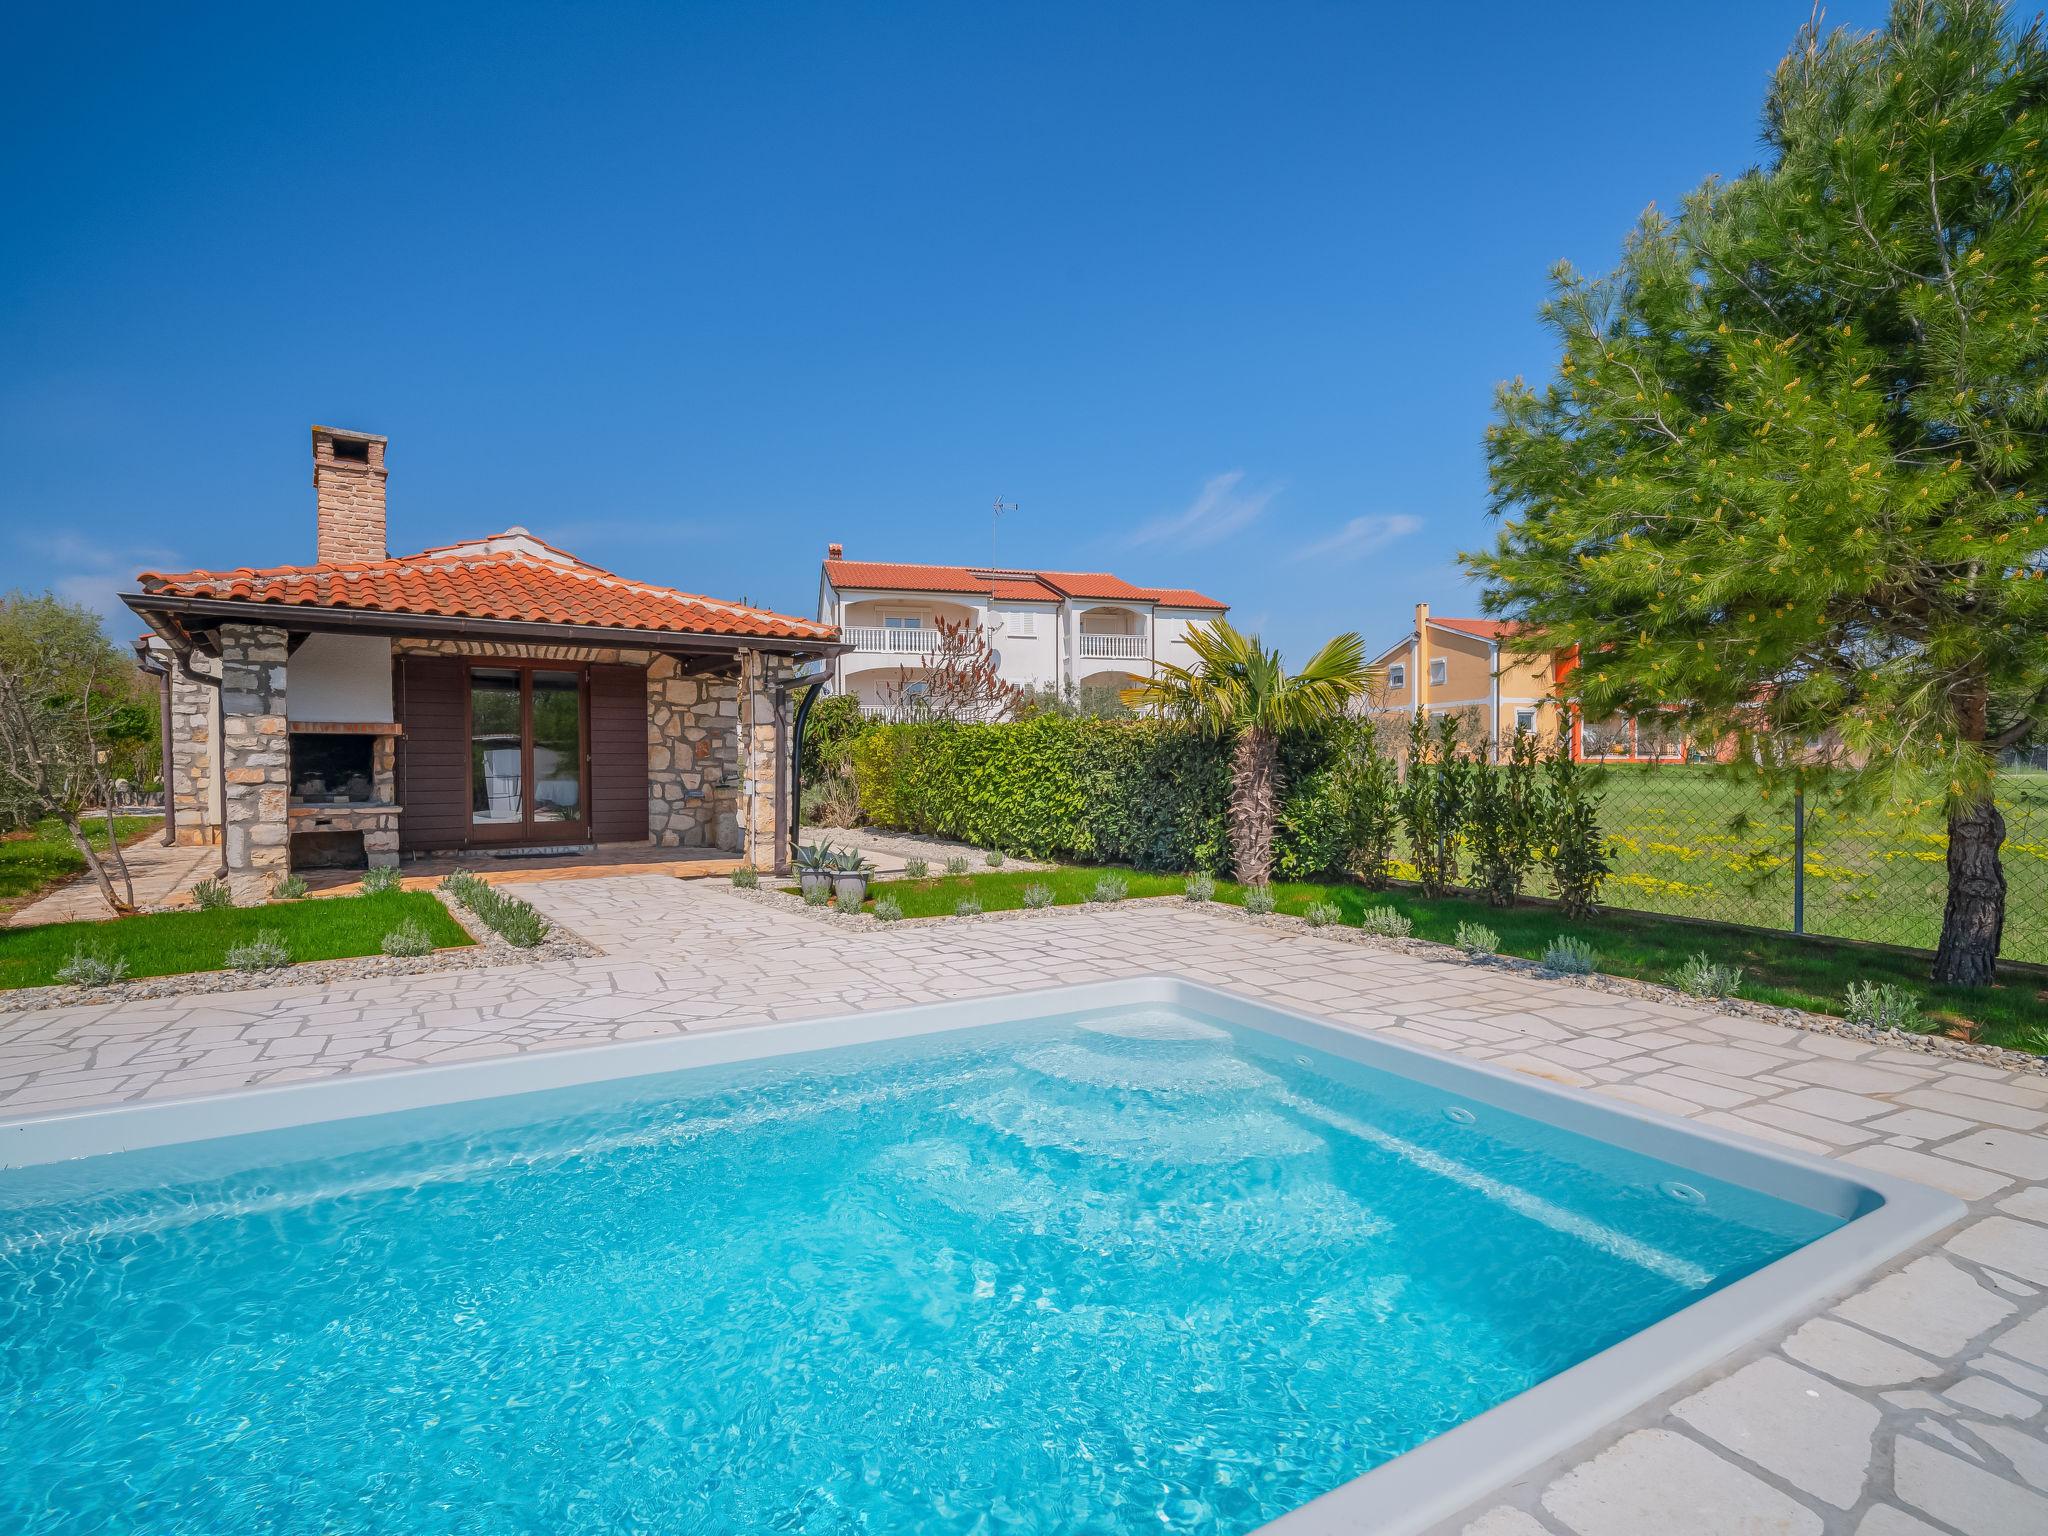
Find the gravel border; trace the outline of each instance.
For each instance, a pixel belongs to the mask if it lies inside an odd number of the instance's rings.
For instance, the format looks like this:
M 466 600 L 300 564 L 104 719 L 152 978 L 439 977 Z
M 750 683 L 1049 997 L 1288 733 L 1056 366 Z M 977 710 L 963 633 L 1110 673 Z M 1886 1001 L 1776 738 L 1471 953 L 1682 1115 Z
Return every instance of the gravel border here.
M 269 972 L 217 970 L 133 979 L 96 987 L 57 985 L 0 992 L 0 1017 L 52 1009 L 288 987 L 303 987 L 529 964 L 543 964 L 592 957 L 602 951 L 550 919 L 551 930 L 543 943 L 530 949 L 513 946 L 436 888 L 431 892 L 475 943 L 469 947 L 443 949 L 418 957 L 393 957 L 380 954 L 291 964 Z
M 1952 1060 L 1967 1061 L 1994 1068 L 2048 1076 L 2048 1056 L 1941 1036 L 1878 1029 L 1796 1008 L 1736 998 L 1702 998 L 1665 985 L 1600 973 L 1572 975 L 1552 971 L 1536 961 L 1509 956 L 1472 957 L 1453 946 L 1425 940 L 1378 937 L 1342 924 L 1313 928 L 1300 916 L 1250 913 L 1233 904 L 1217 901 L 1190 903 L 1179 895 L 1127 898 L 1115 907 L 1172 902 L 1284 934 L 1303 935 L 1389 950 L 1437 963 L 1486 967 L 1573 985 L 1615 996 L 1682 1006 Z M 764 887 L 734 889 L 735 894 L 817 922 L 868 929 L 919 926 L 945 922 L 981 922 L 1034 919 L 1046 913 L 1076 910 L 1075 904 L 1039 909 L 1012 909 L 966 917 L 943 914 L 884 923 L 869 913 L 852 914 L 807 906 L 800 897 Z

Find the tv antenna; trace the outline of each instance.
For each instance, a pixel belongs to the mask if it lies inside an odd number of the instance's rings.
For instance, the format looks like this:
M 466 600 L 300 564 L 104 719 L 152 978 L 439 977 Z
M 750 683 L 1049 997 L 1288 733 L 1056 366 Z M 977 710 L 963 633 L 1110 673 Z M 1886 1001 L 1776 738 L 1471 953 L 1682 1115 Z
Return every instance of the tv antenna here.
M 1018 504 L 1006 502 L 999 496 L 992 504 L 991 539 L 991 566 L 998 568 L 997 554 L 998 550 L 998 527 L 1000 518 L 1005 512 L 1018 510 Z

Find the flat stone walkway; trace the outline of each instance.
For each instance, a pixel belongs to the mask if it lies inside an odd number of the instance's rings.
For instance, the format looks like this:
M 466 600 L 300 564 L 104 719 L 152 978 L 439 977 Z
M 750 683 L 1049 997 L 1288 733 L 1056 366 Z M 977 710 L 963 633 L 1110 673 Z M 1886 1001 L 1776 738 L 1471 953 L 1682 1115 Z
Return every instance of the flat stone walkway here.
M 220 849 L 212 846 L 163 846 L 158 832 L 122 849 L 133 881 L 136 905 L 143 909 L 164 905 L 189 892 L 192 885 L 211 876 L 220 863 Z M 100 921 L 114 917 L 89 871 L 10 914 L 5 921 L 10 927 L 76 921 Z
M 2048 1079 L 1370 947 L 1293 928 L 1279 931 L 1173 901 L 1061 910 L 1001 919 L 860 927 L 744 899 L 720 883 L 645 876 L 534 884 L 522 894 L 605 952 L 590 960 L 354 984 L 82 1007 L 0 1017 L 0 1114 L 25 1114 L 660 1035 L 1165 971 L 1327 1018 L 1933 1184 L 1969 1202 L 1968 1216 L 1827 1306 L 1732 1357 L 1439 1528 L 1445 1536 L 1817 1536 L 2044 1536 L 2048 1515 Z

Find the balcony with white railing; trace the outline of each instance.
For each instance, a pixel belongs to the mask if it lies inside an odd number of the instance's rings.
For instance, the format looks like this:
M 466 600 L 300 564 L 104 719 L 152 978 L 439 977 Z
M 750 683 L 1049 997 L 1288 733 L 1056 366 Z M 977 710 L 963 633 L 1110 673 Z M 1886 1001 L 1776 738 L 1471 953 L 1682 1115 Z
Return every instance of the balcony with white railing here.
M 904 655 L 927 655 L 938 649 L 939 635 L 935 628 L 849 625 L 842 628 L 842 638 L 850 644 L 856 653 Z
M 1083 632 L 1079 637 L 1079 655 L 1084 659 L 1145 660 L 1150 656 L 1149 637 L 1142 634 L 1133 635 L 1090 633 Z

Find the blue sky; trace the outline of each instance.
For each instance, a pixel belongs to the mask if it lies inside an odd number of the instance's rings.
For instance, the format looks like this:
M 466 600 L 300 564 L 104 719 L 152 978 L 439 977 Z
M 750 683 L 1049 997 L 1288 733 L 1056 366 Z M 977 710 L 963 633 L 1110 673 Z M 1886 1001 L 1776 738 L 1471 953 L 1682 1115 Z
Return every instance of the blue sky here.
M 521 524 L 623 574 L 810 613 L 826 541 L 868 558 L 985 562 L 996 495 L 1021 504 L 1001 525 L 1001 559 L 1208 589 L 1295 657 L 1342 628 L 1391 641 L 1418 596 L 1445 612 L 1475 611 L 1453 556 L 1487 538 L 1482 437 L 1496 380 L 1547 371 L 1552 352 L 1533 316 L 1556 258 L 1604 269 L 1642 208 L 1754 163 L 1766 75 L 1806 14 L 1806 0 L 1634 3 L 1552 5 L 670 5 L 296 8 L 39 6 L 14 13 L 0 86 L 0 541 L 1 585 L 51 586 L 102 607 L 137 568 L 279 564 L 311 558 L 310 422 L 388 433 L 394 551 Z M 1873 26 L 1882 7 L 1864 0 L 1830 19 Z

